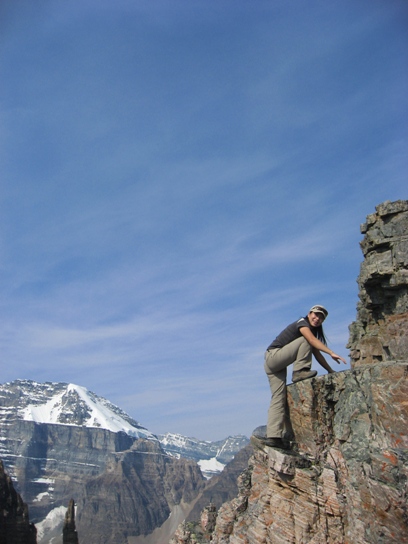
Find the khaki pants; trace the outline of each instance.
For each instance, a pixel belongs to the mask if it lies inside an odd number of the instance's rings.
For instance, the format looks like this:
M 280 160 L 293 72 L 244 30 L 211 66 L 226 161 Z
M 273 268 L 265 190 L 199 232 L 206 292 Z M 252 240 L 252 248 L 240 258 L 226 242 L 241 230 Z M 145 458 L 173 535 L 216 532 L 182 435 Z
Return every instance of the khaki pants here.
M 282 348 L 273 349 L 265 353 L 265 363 L 264 367 L 269 380 L 272 397 L 268 413 L 267 430 L 267 437 L 282 437 L 284 431 L 290 428 L 288 420 L 289 416 L 287 402 L 287 389 L 286 384 L 287 372 L 287 368 L 290 364 L 294 364 L 293 371 L 310 370 L 312 362 L 312 347 L 302 335 L 301 337 Z

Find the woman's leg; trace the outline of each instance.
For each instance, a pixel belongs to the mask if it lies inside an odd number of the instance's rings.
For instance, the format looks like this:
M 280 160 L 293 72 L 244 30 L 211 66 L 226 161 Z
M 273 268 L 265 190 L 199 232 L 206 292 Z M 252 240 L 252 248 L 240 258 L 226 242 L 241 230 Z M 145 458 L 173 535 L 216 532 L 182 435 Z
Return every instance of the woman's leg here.
M 268 370 L 266 370 L 267 374 L 279 371 L 293 363 L 294 363 L 294 371 L 304 370 L 308 370 L 311 368 L 312 360 L 312 347 L 302 335 L 301 337 L 281 348 L 273 349 L 266 353 L 265 363 Z
M 310 371 L 312 364 L 312 346 L 308 343 L 306 339 L 302 337 L 297 354 L 296 358 L 294 361 L 293 372 L 303 371 Z
M 265 356 L 265 370 L 269 381 L 272 397 L 268 412 L 267 431 L 267 437 L 276 437 L 281 438 L 285 428 L 285 422 L 288 413 L 287 402 L 287 386 L 286 388 L 287 367 L 294 362 L 294 370 L 305 370 L 311 368 L 312 358 L 312 349 L 310 345 L 303 336 L 283 347 L 267 352 Z
M 272 396 L 268 412 L 267 427 L 267 438 L 281 438 L 285 427 L 285 423 L 287 412 L 287 397 L 286 376 L 287 372 L 285 368 L 275 373 L 267 373 Z

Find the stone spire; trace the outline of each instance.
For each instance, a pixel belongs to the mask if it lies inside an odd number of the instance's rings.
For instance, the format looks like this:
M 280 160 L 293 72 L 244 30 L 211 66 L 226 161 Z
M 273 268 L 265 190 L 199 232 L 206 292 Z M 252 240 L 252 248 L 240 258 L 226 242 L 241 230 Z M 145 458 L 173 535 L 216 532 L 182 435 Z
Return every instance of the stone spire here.
M 357 319 L 349 326 L 350 333 L 349 344 L 352 367 L 381 362 L 406 360 L 408 349 L 408 200 L 392 202 L 387 201 L 376 207 L 376 213 L 369 215 L 365 224 L 361 225 L 361 231 L 365 236 L 360 245 L 365 258 L 361 266 L 358 280 L 360 301 L 357 306 Z
M 75 508 L 74 501 L 75 500 L 71 499 L 66 513 L 65 518 L 63 530 L 63 544 L 79 544 L 78 536 L 75 525 Z

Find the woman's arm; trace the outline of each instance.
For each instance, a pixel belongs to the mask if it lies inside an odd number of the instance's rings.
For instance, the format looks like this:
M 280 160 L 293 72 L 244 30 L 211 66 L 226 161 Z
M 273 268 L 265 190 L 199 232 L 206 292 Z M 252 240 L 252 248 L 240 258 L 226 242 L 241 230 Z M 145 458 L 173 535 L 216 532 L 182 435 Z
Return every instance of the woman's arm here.
M 326 360 L 321 353 L 317 348 L 313 348 L 312 351 L 314 356 L 320 365 L 329 373 L 333 373 L 334 371 L 327 362 Z
M 331 356 L 339 365 L 341 360 L 344 364 L 348 363 L 343 358 L 336 354 L 331 350 L 322 342 L 316 338 L 308 327 L 301 327 L 299 330 L 300 332 L 312 347 L 320 352 L 322 351 L 327 354 Z M 327 369 L 321 361 L 315 354 L 315 356 L 318 361 L 323 367 Z M 328 366 L 323 356 L 320 354 L 322 359 L 326 364 Z

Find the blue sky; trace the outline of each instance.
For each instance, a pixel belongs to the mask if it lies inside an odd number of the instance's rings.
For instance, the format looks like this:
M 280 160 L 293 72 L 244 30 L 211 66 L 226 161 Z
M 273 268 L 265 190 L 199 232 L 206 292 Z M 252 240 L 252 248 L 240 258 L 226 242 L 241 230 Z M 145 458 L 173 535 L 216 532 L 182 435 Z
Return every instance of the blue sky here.
M 342 2 L 288 0 L 157 0 L 72 0 L 3 0 L 0 7 L 0 318 L 1 383 L 19 378 L 78 383 L 119 405 L 154 433 L 175 432 L 211 441 L 251 430 L 265 423 L 270 394 L 263 368 L 263 351 L 284 326 L 306 313 L 315 302 L 327 306 L 330 313 L 325 325 L 331 348 L 347 358 L 348 325 L 356 318 L 357 278 L 362 257 L 360 225 L 381 201 L 407 199 L 407 117 L 408 5 L 404 0 L 346 0 Z

